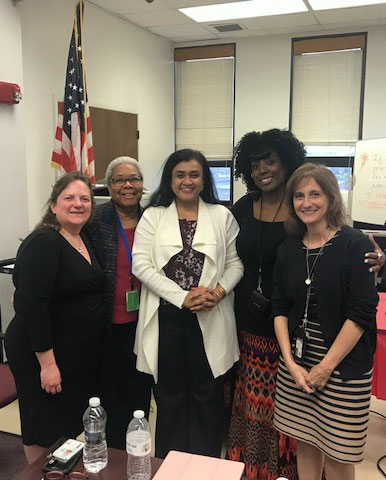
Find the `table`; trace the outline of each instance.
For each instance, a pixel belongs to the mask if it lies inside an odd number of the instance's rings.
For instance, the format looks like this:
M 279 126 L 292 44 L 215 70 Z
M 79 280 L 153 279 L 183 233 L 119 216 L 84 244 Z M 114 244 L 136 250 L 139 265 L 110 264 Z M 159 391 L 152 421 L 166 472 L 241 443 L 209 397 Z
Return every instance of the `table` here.
M 124 451 L 111 448 L 108 448 L 108 464 L 102 471 L 97 474 L 88 473 L 89 480 L 127 480 L 127 474 L 126 470 L 127 466 L 127 453 Z M 64 441 L 62 440 L 46 450 L 46 453 L 37 459 L 33 464 L 26 467 L 14 480 L 41 480 L 43 476 L 42 468 L 47 460 L 46 455 L 54 450 Z M 152 476 L 154 475 L 162 463 L 162 460 L 157 458 L 151 458 L 152 472 Z M 82 459 L 81 457 L 73 470 L 84 471 Z
M 374 395 L 379 399 L 386 400 L 386 293 L 379 293 L 379 302 L 377 312 L 377 349 L 374 358 L 373 375 L 372 394 Z
M 127 480 L 127 453 L 124 451 L 111 448 L 108 448 L 108 463 L 106 467 L 97 474 L 88 473 L 88 480 Z M 26 467 L 14 480 L 41 480 L 43 476 L 42 468 L 47 460 L 47 455 L 63 443 L 63 439 L 61 439 L 52 446 L 46 449 L 46 452 L 37 459 L 33 464 Z M 162 459 L 151 457 L 152 478 L 153 477 L 161 465 L 163 461 Z M 84 471 L 82 459 L 81 457 L 73 470 L 76 471 Z M 241 480 L 249 480 L 245 477 L 242 477 Z

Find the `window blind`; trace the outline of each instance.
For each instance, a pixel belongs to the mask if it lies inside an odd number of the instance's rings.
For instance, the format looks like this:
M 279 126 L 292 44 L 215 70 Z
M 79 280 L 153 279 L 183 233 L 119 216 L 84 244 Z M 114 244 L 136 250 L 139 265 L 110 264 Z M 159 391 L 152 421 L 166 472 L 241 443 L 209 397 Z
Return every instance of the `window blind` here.
M 210 160 L 224 160 L 232 158 L 233 144 L 234 61 L 233 57 L 226 58 L 214 58 L 189 61 L 176 61 L 176 149 L 191 148 L 201 151 Z
M 291 130 L 302 142 L 311 145 L 319 144 L 342 145 L 355 143 L 358 139 L 359 133 L 363 50 L 359 48 L 349 50 L 320 52 L 313 54 L 304 54 L 294 55 L 293 62 L 293 74 Z

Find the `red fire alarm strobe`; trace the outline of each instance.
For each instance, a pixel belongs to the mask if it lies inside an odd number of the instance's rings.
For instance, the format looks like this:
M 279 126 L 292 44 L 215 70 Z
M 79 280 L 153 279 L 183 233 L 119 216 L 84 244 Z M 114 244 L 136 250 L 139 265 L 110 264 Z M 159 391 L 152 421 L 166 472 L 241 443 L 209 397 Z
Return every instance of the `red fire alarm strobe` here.
M 22 98 L 22 96 L 19 85 L 12 83 L 4 82 L 0 81 L 0 103 L 14 104 L 18 104 Z

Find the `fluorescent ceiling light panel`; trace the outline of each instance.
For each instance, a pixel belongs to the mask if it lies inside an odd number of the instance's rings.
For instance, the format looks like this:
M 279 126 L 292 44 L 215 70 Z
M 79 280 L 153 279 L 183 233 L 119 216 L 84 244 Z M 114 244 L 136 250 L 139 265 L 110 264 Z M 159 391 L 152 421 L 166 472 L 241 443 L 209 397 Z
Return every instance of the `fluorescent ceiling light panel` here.
M 355 7 L 380 4 L 385 4 L 386 2 L 382 0 L 308 0 L 309 3 L 313 10 L 317 11 L 318 10 L 323 10 L 343 8 Z
M 246 18 L 287 14 L 308 11 L 307 7 L 302 0 L 248 0 L 244 1 L 235 2 L 211 5 L 185 8 L 178 10 L 197 22 L 207 22 Z

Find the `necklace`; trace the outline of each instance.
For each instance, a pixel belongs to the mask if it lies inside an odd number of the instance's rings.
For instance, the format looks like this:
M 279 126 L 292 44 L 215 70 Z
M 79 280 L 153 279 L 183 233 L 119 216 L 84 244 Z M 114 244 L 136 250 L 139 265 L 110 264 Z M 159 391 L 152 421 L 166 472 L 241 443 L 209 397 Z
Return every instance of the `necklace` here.
M 308 287 L 312 283 L 314 275 L 314 269 L 317 261 L 322 254 L 324 249 L 324 248 L 325 243 L 322 247 L 320 247 L 319 251 L 312 265 L 311 270 L 309 267 L 309 249 L 307 246 L 306 251 L 306 262 L 307 276 L 305 280 L 305 283 Z
M 71 245 L 81 254 L 83 254 L 83 242 L 80 236 L 79 239 L 79 245 L 77 245 L 72 237 L 70 237 L 66 230 L 62 229 L 62 234 Z
M 330 233 L 328 236 L 326 240 L 322 246 L 320 247 L 315 259 L 314 260 L 312 265 L 310 269 L 309 260 L 309 248 L 307 245 L 306 250 L 306 266 L 307 276 L 305 280 L 305 285 L 310 286 L 313 280 L 314 276 L 314 269 L 317 262 L 319 258 L 323 253 L 325 246 L 335 233 L 334 232 L 330 238 Z

